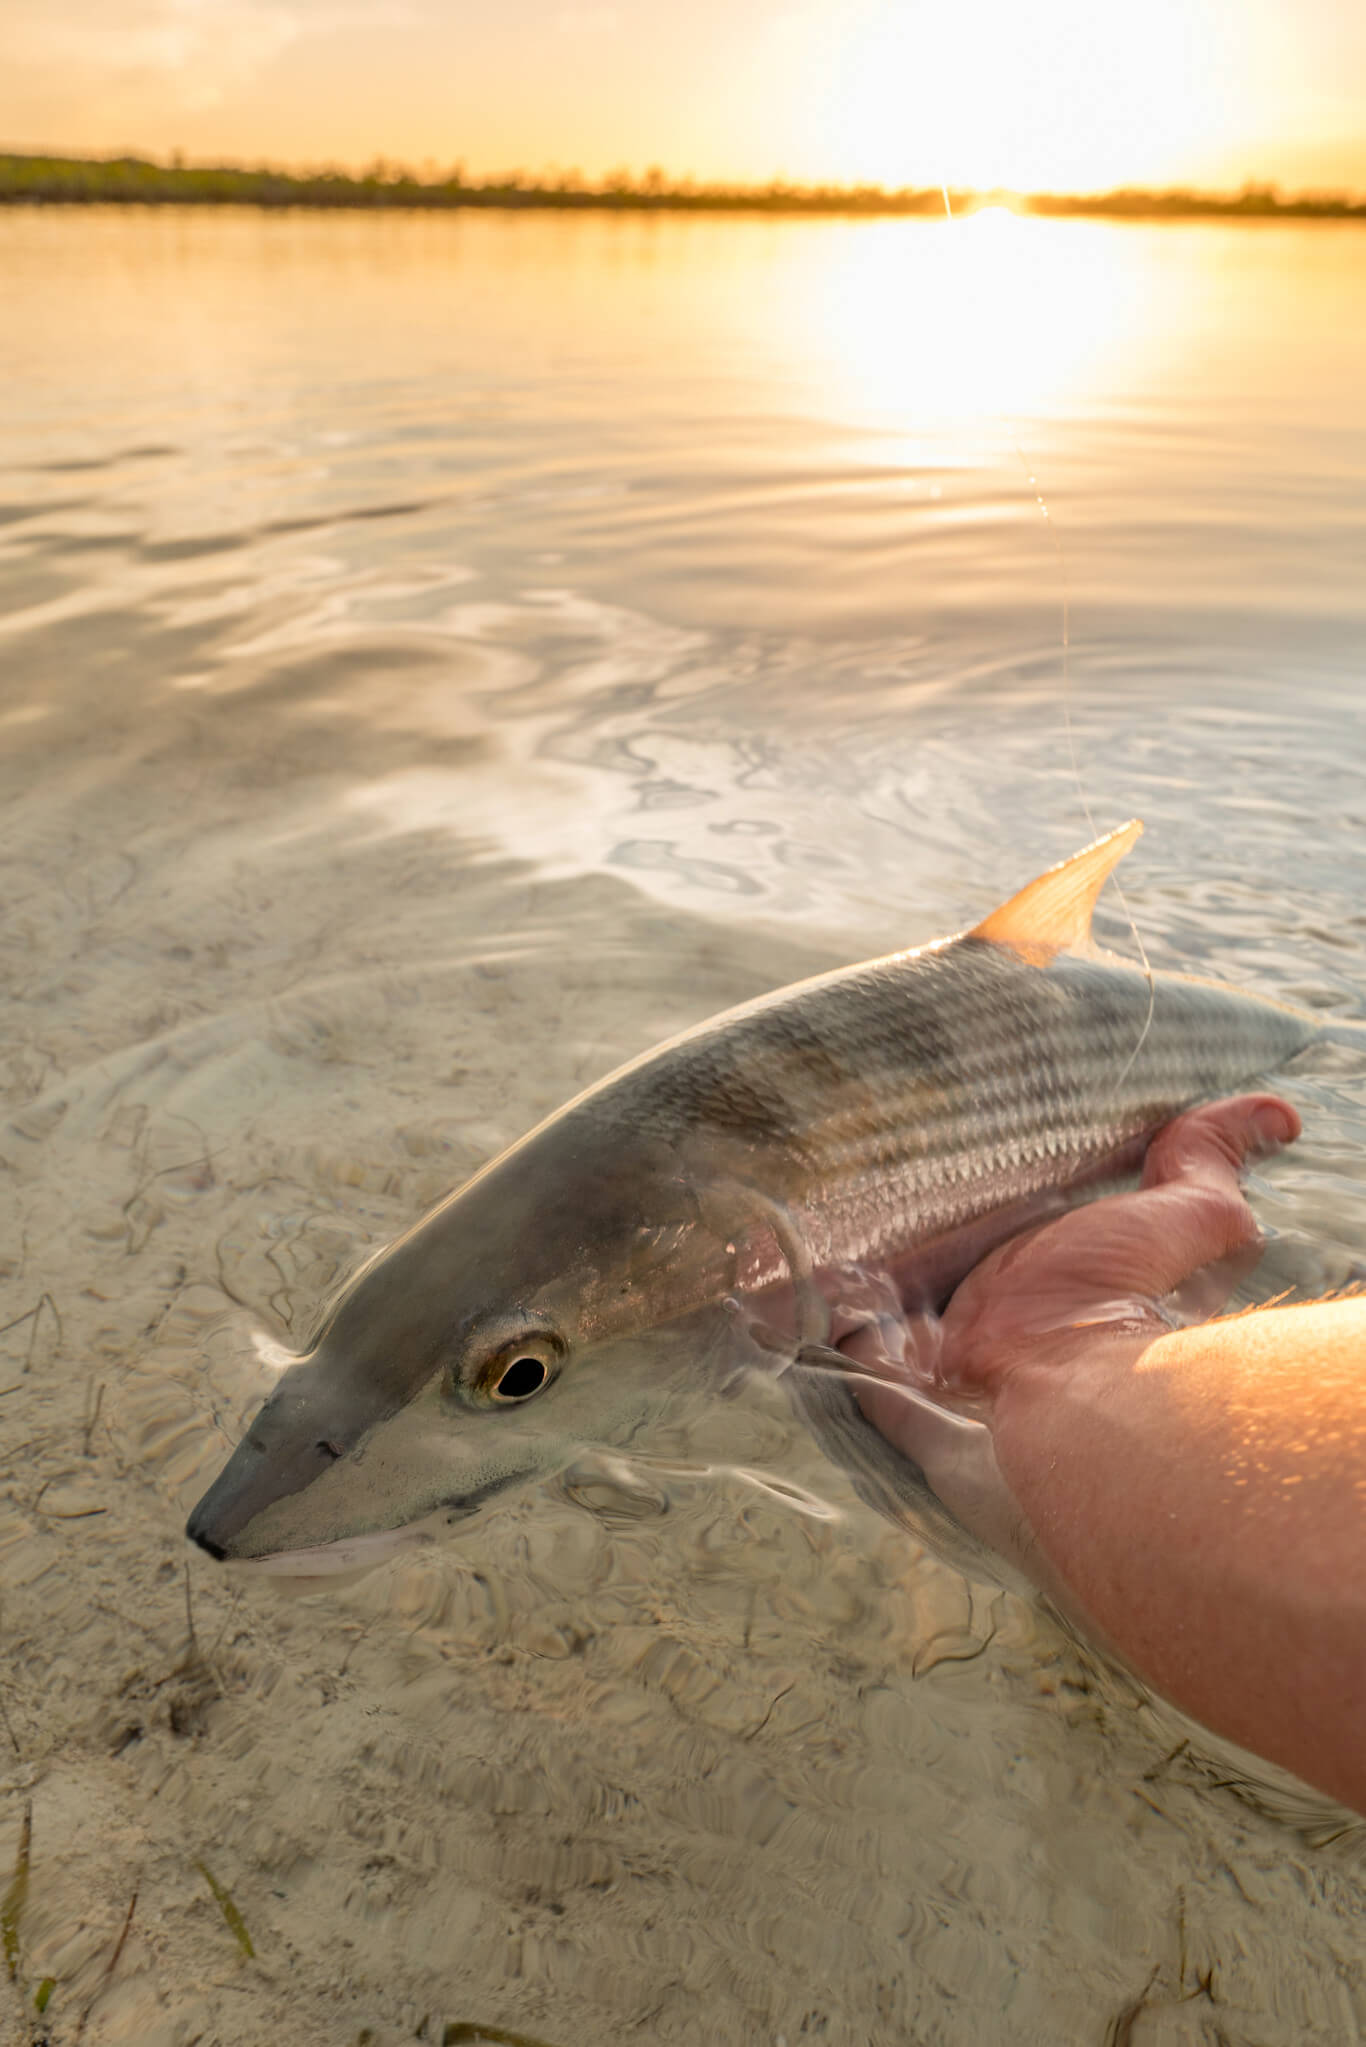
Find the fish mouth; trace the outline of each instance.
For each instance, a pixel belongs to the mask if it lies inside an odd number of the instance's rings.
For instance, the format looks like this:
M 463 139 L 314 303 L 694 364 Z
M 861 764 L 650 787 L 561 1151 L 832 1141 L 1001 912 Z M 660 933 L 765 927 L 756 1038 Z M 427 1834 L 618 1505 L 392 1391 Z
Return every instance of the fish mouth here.
M 414 1521 L 387 1528 L 357 1532 L 314 1543 L 291 1543 L 254 1553 L 239 1546 L 262 1507 L 244 1511 L 240 1494 L 235 1487 L 229 1496 L 233 1506 L 233 1527 L 218 1515 L 219 1480 L 195 1507 L 186 1524 L 185 1536 L 217 1561 L 250 1568 L 262 1575 L 311 1576 L 370 1569 L 402 1545 L 431 1546 L 442 1532 L 475 1517 L 484 1505 L 516 1483 L 515 1473 L 448 1497 Z
M 478 1487 L 474 1492 L 445 1501 L 434 1511 L 413 1522 L 396 1527 L 341 1537 L 329 1542 L 287 1548 L 254 1556 L 225 1558 L 233 1570 L 257 1576 L 285 1579 L 362 1575 L 405 1549 L 428 1549 L 436 1546 L 445 1530 L 474 1516 L 485 1500 L 506 1489 L 507 1480 Z M 216 1554 L 214 1546 L 200 1535 L 191 1536 L 211 1554 Z
M 411 1526 L 340 1539 L 334 1542 L 278 1551 L 252 1557 L 227 1559 L 234 1571 L 275 1579 L 335 1577 L 368 1572 L 404 1548 L 425 1548 L 435 1544 L 436 1534 L 417 1524 Z M 215 1554 L 208 1544 L 201 1541 L 201 1545 Z

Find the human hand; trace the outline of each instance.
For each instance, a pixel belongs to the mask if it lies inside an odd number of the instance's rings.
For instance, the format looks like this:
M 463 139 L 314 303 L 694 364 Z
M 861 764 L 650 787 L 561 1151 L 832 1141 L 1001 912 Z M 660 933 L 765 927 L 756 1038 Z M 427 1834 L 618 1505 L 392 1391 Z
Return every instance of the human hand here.
M 1036 1368 L 1058 1371 L 1080 1360 L 1133 1358 L 1175 1322 L 1201 1321 L 1217 1313 L 1260 1252 L 1260 1232 L 1240 1186 L 1243 1168 L 1298 1136 L 1301 1120 L 1287 1102 L 1264 1093 L 1244 1096 L 1190 1110 L 1162 1129 L 1149 1146 L 1139 1190 L 1098 1200 L 1004 1244 L 979 1264 L 958 1287 L 937 1327 L 920 1332 L 910 1323 L 904 1345 L 888 1345 L 885 1330 L 862 1330 L 841 1347 L 872 1376 L 855 1378 L 854 1390 L 867 1419 L 934 1478 L 935 1436 L 927 1401 L 988 1420 L 992 1405 L 1012 1376 Z
M 914 1463 L 958 1520 L 1045 1590 L 1058 1608 L 1192 1718 L 1366 1814 L 1366 1766 L 1359 1728 L 1366 1687 L 1366 1294 L 1280 1306 L 1191 1328 L 1172 1323 L 1216 1314 L 1259 1251 L 1258 1230 L 1239 1183 L 1245 1164 L 1299 1135 L 1299 1119 L 1284 1101 L 1261 1094 L 1210 1105 L 1180 1116 L 1153 1139 L 1138 1192 L 1099 1200 L 998 1249 L 963 1280 L 940 1323 L 899 1333 L 890 1318 L 856 1332 L 851 1342 L 883 1354 L 859 1358 L 854 1389 L 866 1417 Z

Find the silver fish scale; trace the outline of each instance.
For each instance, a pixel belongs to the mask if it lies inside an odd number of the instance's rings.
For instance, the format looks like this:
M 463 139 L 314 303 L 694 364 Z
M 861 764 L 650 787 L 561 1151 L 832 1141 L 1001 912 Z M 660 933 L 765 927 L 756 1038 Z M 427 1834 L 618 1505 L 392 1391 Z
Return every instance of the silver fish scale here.
M 705 1170 L 709 1159 L 733 1174 L 735 1146 L 741 1147 L 740 1177 L 787 1208 L 817 1264 L 895 1263 L 954 1230 L 1053 1189 L 1063 1193 L 1192 1102 L 1238 1087 L 1289 1059 L 1320 1035 L 1316 1020 L 1208 983 L 1145 975 L 1124 965 L 1062 956 L 1040 969 L 1004 945 L 969 937 L 826 977 L 727 1016 L 633 1070 L 612 1110 Z M 866 1422 L 847 1383 L 830 1372 L 793 1370 L 784 1380 L 796 1410 L 868 1504 L 977 1577 L 1000 1579 L 1000 1567 L 959 1527 L 918 1467 Z M 757 1285 L 780 1279 L 787 1255 L 774 1243 Z M 933 1279 L 939 1289 L 956 1283 L 952 1255 Z
M 1314 1020 L 1213 984 L 1158 975 L 1150 985 L 1139 969 L 1064 955 L 1042 969 L 1002 945 L 971 937 L 827 976 L 734 1012 L 607 1085 L 630 1096 L 612 1107 L 674 1145 L 708 1131 L 749 1148 L 767 1191 L 798 1212 L 818 1262 L 853 1262 L 889 1255 L 1049 1188 L 1065 1188 L 1193 1102 L 1239 1085 L 1287 1060 L 1314 1039 Z

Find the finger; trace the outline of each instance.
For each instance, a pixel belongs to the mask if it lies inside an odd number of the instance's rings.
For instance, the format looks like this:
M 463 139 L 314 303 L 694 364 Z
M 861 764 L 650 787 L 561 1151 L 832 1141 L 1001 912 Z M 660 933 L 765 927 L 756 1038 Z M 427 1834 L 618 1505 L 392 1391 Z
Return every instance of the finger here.
M 1078 1296 L 1096 1287 L 1161 1297 L 1208 1264 L 1257 1239 L 1257 1227 L 1241 1191 L 1240 1172 L 1247 1159 L 1264 1155 L 1299 1133 L 1299 1119 L 1290 1105 L 1271 1095 L 1249 1095 L 1188 1111 L 1163 1129 L 1150 1147 L 1140 1192 L 1103 1198 L 1008 1246 L 971 1276 L 965 1286 L 977 1297 L 1008 1287 L 1028 1293 L 1068 1283 Z
M 869 1375 L 850 1379 L 852 1393 L 865 1417 L 904 1454 L 919 1461 L 915 1408 L 905 1399 L 907 1389 L 913 1384 L 913 1369 L 905 1359 L 902 1344 L 889 1345 L 884 1332 L 875 1325 L 864 1327 L 841 1340 L 840 1349 Z
M 873 1332 L 865 1332 L 841 1348 L 856 1358 L 860 1368 L 846 1382 L 864 1416 L 894 1446 L 929 1475 L 942 1475 L 962 1464 L 966 1450 L 975 1450 L 984 1428 L 981 1422 L 946 1408 L 927 1393 L 925 1379 L 910 1361 L 892 1357 Z
M 1209 1295 L 1216 1308 L 1227 1297 L 1228 1281 L 1255 1254 L 1260 1232 L 1239 1186 L 1241 1164 L 1299 1132 L 1295 1112 L 1274 1096 L 1246 1096 L 1191 1112 L 1171 1123 L 1154 1142 L 1142 1191 L 1099 1200 L 1004 1248 L 967 1278 L 952 1300 L 944 1318 L 943 1377 L 961 1392 L 993 1393 L 1005 1375 L 1033 1355 L 1052 1365 L 1104 1341 L 1141 1345 L 1166 1324 L 1156 1305 L 1211 1267 L 1225 1276 Z
M 837 1348 L 860 1369 L 864 1383 L 874 1385 L 879 1381 L 894 1385 L 911 1385 L 924 1389 L 935 1385 L 941 1345 L 941 1321 L 935 1315 L 885 1315 L 842 1338 Z
M 850 1379 L 851 1390 L 866 1418 L 905 1454 L 924 1466 L 927 1428 L 933 1433 L 941 1426 L 933 1418 L 936 1411 L 926 1402 L 925 1391 L 936 1379 L 940 1347 L 940 1325 L 938 1317 L 883 1316 L 843 1338 L 838 1348 L 862 1371 Z
M 1142 1180 L 1144 1189 L 1180 1182 L 1236 1188 L 1241 1171 L 1250 1160 L 1266 1156 L 1300 1135 L 1301 1120 L 1291 1105 L 1273 1094 L 1250 1094 L 1198 1107 L 1174 1119 L 1153 1140 L 1146 1156 Z

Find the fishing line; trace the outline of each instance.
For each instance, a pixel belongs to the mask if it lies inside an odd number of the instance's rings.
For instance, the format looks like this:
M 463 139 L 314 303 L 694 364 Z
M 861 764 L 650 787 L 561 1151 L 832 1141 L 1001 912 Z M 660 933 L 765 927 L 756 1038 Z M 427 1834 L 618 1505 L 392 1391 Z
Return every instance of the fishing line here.
M 1043 493 L 1017 442 L 1014 449 L 1034 496 L 1055 555 L 1061 589 L 1061 701 L 1071 767 L 1079 800 L 1093 840 L 1099 836 L 1081 776 L 1071 706 L 1070 635 L 1070 587 L 1066 550 Z M 1116 873 L 1109 875 L 1138 950 L 1148 992 L 1147 1008 L 1138 1039 L 1112 1087 L 1111 1096 L 1117 1095 L 1135 1064 L 1149 1035 L 1155 1012 L 1155 983 L 1153 971 L 1134 915 Z
M 1040 513 L 1053 551 L 1061 590 L 1061 702 L 1070 763 L 1078 797 L 1093 842 L 1099 836 L 1081 773 L 1071 709 L 1070 634 L 1070 587 L 1067 553 L 1042 489 L 1019 442 L 1012 436 L 1013 451 Z M 1117 1095 L 1141 1053 L 1153 1021 L 1155 1009 L 1155 979 L 1136 920 L 1116 874 L 1109 876 L 1139 952 L 1148 993 L 1148 1006 L 1139 1036 L 1111 1091 Z M 948 223 L 957 228 L 946 180 L 941 180 L 940 188 Z

